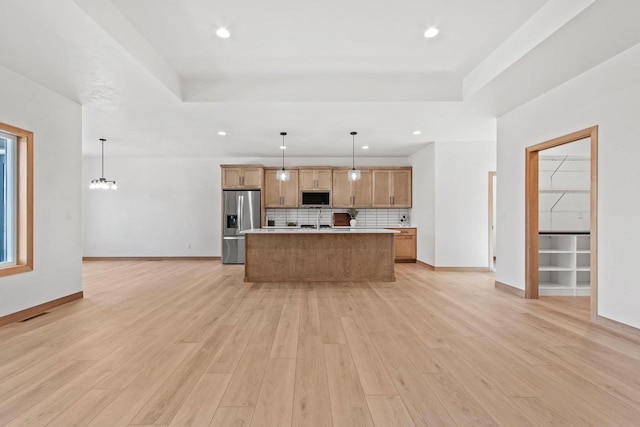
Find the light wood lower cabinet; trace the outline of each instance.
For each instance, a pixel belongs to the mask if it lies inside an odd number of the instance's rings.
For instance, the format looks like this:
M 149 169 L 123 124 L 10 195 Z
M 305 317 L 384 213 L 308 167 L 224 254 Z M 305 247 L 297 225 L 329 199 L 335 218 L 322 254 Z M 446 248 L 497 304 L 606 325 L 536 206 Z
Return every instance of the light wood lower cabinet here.
M 401 234 L 395 234 L 395 262 L 416 262 L 417 254 L 417 241 L 416 228 L 408 228 L 405 227 L 401 228 L 390 228 L 393 230 L 399 231 Z

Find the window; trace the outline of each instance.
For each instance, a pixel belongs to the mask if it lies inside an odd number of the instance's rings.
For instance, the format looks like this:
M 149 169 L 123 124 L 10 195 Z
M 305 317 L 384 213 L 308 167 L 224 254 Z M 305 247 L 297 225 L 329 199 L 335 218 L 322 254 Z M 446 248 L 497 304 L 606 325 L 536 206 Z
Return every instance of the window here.
M 4 276 L 33 270 L 33 220 L 33 211 L 32 207 L 33 195 L 33 133 L 16 127 L 0 123 L 0 276 Z
M 8 266 L 15 265 L 16 257 L 16 199 L 16 158 L 15 153 L 17 138 L 13 135 L 0 131 L 0 240 L 0 268 Z

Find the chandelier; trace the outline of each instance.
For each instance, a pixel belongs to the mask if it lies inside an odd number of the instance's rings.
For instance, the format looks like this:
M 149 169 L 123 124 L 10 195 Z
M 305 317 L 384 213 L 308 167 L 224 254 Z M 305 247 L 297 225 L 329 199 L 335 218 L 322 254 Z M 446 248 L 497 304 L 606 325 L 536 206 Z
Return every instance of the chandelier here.
M 92 180 L 89 187 L 91 189 L 115 190 L 118 188 L 115 180 L 107 180 L 104 176 L 104 144 L 107 140 L 103 138 L 100 138 L 101 144 L 101 177 L 97 179 Z

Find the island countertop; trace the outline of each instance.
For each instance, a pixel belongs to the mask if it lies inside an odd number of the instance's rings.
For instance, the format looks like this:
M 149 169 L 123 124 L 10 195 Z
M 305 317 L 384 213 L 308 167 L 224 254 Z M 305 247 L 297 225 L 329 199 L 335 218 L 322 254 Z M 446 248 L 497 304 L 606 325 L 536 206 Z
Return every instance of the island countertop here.
M 322 228 L 318 229 L 314 228 L 304 228 L 294 227 L 286 228 L 266 228 L 252 229 L 241 231 L 241 234 L 399 234 L 399 231 L 379 228 L 356 228 L 344 227 Z

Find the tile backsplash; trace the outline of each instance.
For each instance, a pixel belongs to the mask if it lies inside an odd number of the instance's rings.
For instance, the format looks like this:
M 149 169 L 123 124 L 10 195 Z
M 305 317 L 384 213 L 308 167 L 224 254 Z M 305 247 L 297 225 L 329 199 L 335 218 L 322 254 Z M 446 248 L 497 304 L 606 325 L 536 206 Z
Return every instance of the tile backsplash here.
M 316 224 L 318 210 L 320 212 L 320 223 L 326 225 L 332 225 L 332 213 L 346 213 L 348 209 L 329 208 L 315 209 L 311 208 L 299 209 L 268 209 L 265 210 L 267 218 L 275 221 L 275 226 L 287 226 L 287 224 L 292 222 L 298 225 L 309 224 Z M 400 219 L 404 215 L 408 218 L 410 224 L 409 209 L 405 208 L 403 209 L 358 209 L 359 213 L 357 219 L 357 227 L 369 228 L 390 227 L 398 227 L 400 224 Z

